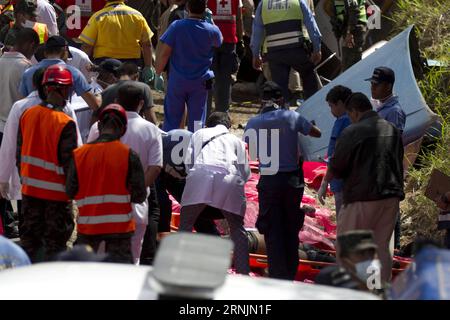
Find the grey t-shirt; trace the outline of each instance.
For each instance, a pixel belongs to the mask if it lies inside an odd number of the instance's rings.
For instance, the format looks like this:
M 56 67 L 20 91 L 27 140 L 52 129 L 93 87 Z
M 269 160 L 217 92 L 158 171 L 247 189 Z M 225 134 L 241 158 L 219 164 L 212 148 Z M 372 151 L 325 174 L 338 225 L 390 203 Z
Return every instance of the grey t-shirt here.
M 136 81 L 130 80 L 119 80 L 118 82 L 106 88 L 102 93 L 102 103 L 101 108 L 103 108 L 110 104 L 115 103 L 115 99 L 117 98 L 120 87 L 125 84 L 132 84 L 139 88 L 143 89 L 144 103 L 143 110 L 147 110 L 153 107 L 153 103 L 152 94 L 149 86 L 144 83 Z

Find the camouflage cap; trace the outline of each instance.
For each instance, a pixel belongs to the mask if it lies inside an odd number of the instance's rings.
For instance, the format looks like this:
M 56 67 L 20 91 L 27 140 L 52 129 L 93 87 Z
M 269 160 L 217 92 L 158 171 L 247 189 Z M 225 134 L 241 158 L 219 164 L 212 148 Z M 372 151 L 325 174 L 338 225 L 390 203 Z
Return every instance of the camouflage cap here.
M 341 256 L 345 256 L 351 253 L 357 252 L 369 249 L 377 249 L 377 245 L 375 244 L 374 239 L 373 232 L 370 230 L 355 230 L 353 231 L 349 231 L 337 236 L 337 240 L 338 244 L 341 249 Z

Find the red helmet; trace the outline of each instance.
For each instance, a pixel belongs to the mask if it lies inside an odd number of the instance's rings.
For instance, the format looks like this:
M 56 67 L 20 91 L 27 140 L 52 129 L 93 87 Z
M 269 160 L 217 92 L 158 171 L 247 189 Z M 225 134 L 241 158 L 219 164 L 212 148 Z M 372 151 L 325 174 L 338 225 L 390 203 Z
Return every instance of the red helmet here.
M 44 73 L 43 78 L 42 84 L 44 85 L 53 84 L 59 85 L 72 86 L 73 84 L 73 80 L 72 75 L 70 71 L 66 66 L 58 64 L 56 64 L 48 67 Z
M 99 120 L 102 121 L 106 115 L 112 113 L 117 116 L 120 121 L 122 125 L 123 130 L 122 128 L 121 136 L 126 133 L 127 127 L 127 116 L 126 112 L 124 108 L 118 104 L 109 104 L 100 112 L 99 116 Z

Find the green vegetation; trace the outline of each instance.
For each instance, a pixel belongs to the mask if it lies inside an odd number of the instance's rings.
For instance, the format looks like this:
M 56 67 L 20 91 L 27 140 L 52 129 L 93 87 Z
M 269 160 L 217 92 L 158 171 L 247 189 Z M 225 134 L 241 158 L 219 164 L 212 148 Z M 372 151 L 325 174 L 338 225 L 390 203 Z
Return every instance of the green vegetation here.
M 430 237 L 440 241 L 441 234 L 436 231 L 438 211 L 434 203 L 423 195 L 432 170 L 436 168 L 450 176 L 450 53 L 450 0 L 397 0 L 397 8 L 392 16 L 395 26 L 392 34 L 396 34 L 401 30 L 412 24 L 416 26 L 420 43 L 420 49 L 423 56 L 428 59 L 437 60 L 445 64 L 447 68 L 432 68 L 418 84 L 425 99 L 432 110 L 440 116 L 442 123 L 441 138 L 429 149 L 419 155 L 420 167 L 409 169 L 406 187 L 407 194 L 406 199 L 402 203 L 402 246 L 412 241 L 418 236 Z

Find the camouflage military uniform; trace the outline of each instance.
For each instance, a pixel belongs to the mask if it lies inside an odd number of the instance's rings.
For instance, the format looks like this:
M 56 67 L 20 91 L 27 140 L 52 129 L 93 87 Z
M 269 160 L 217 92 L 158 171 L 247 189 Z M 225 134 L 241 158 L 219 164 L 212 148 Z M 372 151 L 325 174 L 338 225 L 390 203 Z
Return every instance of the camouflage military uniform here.
M 99 235 L 86 235 L 78 234 L 77 244 L 87 244 L 91 246 L 95 252 L 97 252 L 102 241 L 105 241 L 105 251 L 108 256 L 105 261 L 107 262 L 122 263 L 133 263 L 131 248 L 131 238 L 134 233 L 129 233 L 127 234 L 121 234 Z
M 52 259 L 54 255 L 62 251 L 66 250 L 66 244 L 70 237 L 74 229 L 74 221 L 71 202 L 50 201 L 23 195 L 22 206 L 22 212 L 24 220 L 21 226 L 21 244 L 28 255 L 33 262 L 47 261 Z
M 334 4 L 335 16 L 332 20 L 333 30 L 338 39 L 343 38 L 344 42 L 342 46 L 342 67 L 344 71 L 362 59 L 363 46 L 364 46 L 367 29 L 367 15 L 365 5 L 365 0 L 333 0 Z M 353 35 L 354 41 L 354 46 L 350 48 L 345 42 L 347 34 Z

